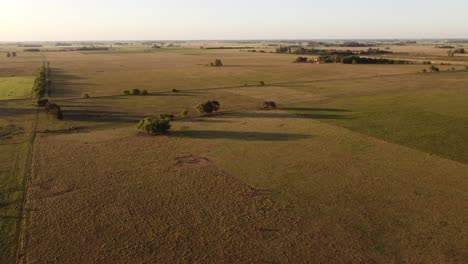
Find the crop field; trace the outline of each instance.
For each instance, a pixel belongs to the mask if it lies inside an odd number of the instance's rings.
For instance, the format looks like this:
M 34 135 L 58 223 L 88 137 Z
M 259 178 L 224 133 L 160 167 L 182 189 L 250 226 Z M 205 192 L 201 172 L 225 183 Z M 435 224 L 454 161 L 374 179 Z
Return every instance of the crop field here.
M 238 47 L 272 48 L 264 43 L 249 44 L 196 42 L 175 47 L 153 48 L 141 45 L 92 51 L 56 51 L 57 47 L 45 47 L 46 52 L 19 52 L 17 58 L 0 58 L 0 238 L 1 263 L 139 263 L 463 263 L 466 258 L 468 180 L 468 73 L 463 60 L 458 60 L 454 70 L 422 73 L 427 64 L 388 65 L 291 63 L 298 55 L 252 52 L 241 49 L 202 49 L 198 47 Z M 57 120 L 34 106 L 29 98 L 35 73 L 44 60 L 50 63 L 50 99 L 63 110 L 63 120 Z M 176 115 L 168 134 L 152 136 L 137 130 L 136 125 L 142 118 L 163 113 Z M 415 45 L 406 47 L 391 46 L 411 58 L 444 56 L 434 45 Z M 201 115 L 195 107 L 206 100 L 218 100 L 222 108 L 217 114 Z M 267 110 L 261 106 L 266 101 L 275 101 L 278 108 Z M 133 89 L 148 90 L 148 95 L 123 94 Z M 223 67 L 208 66 L 217 59 L 222 59 Z M 2 45 L 0 52 L 14 49 Z

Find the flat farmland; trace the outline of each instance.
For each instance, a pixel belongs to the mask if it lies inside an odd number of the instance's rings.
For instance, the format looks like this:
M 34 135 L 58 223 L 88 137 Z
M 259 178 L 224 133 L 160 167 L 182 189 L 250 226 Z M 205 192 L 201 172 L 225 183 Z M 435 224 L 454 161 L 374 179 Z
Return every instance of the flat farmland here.
M 90 52 L 45 52 L 20 59 L 41 62 L 42 55 L 51 64 L 51 100 L 62 107 L 64 119 L 60 121 L 50 118 L 41 110 L 38 115 L 26 204 L 27 213 L 20 241 L 20 263 L 64 262 L 135 263 L 159 262 L 308 263 L 312 260 L 322 263 L 463 263 L 466 253 L 463 246 L 468 232 L 464 226 L 468 216 L 463 210 L 468 191 L 467 120 L 468 72 L 459 66 L 457 71 L 422 74 L 423 65 L 376 65 L 294 64 L 295 55 L 243 52 L 236 50 L 208 50 L 186 47 L 146 51 L 142 49 Z M 169 133 L 161 136 L 149 136 L 138 131 L 135 126 L 141 118 L 167 112 L 176 116 Z M 205 100 L 219 100 L 222 110 L 214 115 L 200 115 L 194 107 Z M 123 90 L 148 89 L 149 95 L 123 95 Z M 272 110 L 261 109 L 265 100 L 274 100 L 279 108 Z M 8 62 L 3 66 L 3 72 L 14 72 L 15 64 Z M 11 119 L 22 112 L 3 111 L 6 119 Z M 9 99 L 2 109 L 20 109 Z M 208 67 L 216 59 L 221 59 L 224 67 Z M 29 109 L 22 116 L 35 117 Z M 178 117 L 183 110 L 189 112 L 186 117 Z

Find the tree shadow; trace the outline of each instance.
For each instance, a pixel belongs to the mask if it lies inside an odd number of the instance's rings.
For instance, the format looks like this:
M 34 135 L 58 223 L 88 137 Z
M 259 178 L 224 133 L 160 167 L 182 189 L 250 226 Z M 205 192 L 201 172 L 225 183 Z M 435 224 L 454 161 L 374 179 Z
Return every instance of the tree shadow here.
M 282 113 L 267 111 L 262 112 L 227 112 L 223 115 L 217 115 L 217 117 L 226 118 L 294 118 L 299 119 L 303 118 L 312 119 L 351 119 L 351 117 L 339 114 L 317 113 L 306 113 L 302 112 L 296 113 Z
M 183 138 L 206 139 L 225 139 L 247 141 L 282 141 L 297 140 L 310 138 L 313 136 L 301 134 L 273 133 L 255 132 L 246 132 L 226 131 L 204 130 L 186 130 L 184 131 L 172 131 L 169 135 L 173 137 Z

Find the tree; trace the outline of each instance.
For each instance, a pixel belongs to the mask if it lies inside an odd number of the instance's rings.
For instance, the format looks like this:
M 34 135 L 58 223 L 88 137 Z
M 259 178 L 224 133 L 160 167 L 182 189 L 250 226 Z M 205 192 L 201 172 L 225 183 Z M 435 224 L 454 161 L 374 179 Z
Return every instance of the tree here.
M 211 66 L 216 67 L 222 67 L 223 65 L 222 61 L 220 59 L 216 59 L 214 62 L 210 63 Z
M 273 109 L 277 107 L 276 103 L 272 101 L 267 101 L 263 102 L 263 108 L 266 109 Z
M 11 53 L 9 52 L 7 52 L 6 55 L 7 58 L 11 57 Z
M 260 81 L 260 86 L 265 86 L 265 82 L 264 81 Z
M 455 51 L 452 50 L 448 50 L 450 51 L 447 51 L 447 53 L 449 57 L 453 57 L 455 55 Z
M 59 105 L 56 105 L 58 104 L 48 102 L 47 104 L 46 102 L 45 108 L 46 112 L 50 115 L 60 120 L 63 119 L 63 114 Z
M 440 71 L 439 68 L 435 67 L 437 66 L 431 65 L 429 68 L 430 71 L 433 72 L 439 72 Z
M 147 95 L 150 93 L 146 90 L 142 90 L 141 93 L 143 95 Z
M 160 115 L 156 117 L 147 117 L 139 121 L 138 125 L 137 126 L 138 129 L 142 130 L 148 134 L 153 135 L 163 134 L 167 132 L 171 127 L 170 123 L 171 119 L 166 116 Z
M 128 90 L 124 90 L 123 93 L 125 95 L 130 95 L 130 91 Z
M 138 89 L 132 89 L 131 92 L 132 95 L 140 95 L 141 93 L 142 92 Z
M 12 57 L 16 57 L 17 55 L 17 53 L 16 52 L 12 52 L 11 55 Z
M 196 108 L 198 109 L 200 113 L 205 113 L 210 114 L 219 110 L 220 108 L 220 103 L 217 101 L 213 100 L 211 101 L 207 101 L 204 103 L 199 104 Z
M 88 93 L 84 93 L 82 96 L 82 98 L 86 98 L 84 99 L 90 98 L 90 95 Z
M 307 63 L 308 59 L 307 57 L 298 57 L 292 62 L 297 63 Z

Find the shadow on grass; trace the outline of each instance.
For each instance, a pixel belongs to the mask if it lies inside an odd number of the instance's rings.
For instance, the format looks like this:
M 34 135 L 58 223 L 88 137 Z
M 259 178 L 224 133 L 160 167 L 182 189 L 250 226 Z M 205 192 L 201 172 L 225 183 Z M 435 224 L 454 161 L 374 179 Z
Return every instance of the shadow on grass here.
M 227 118 L 285 118 L 285 119 L 289 118 L 293 118 L 322 119 L 351 119 L 351 117 L 339 114 L 317 113 L 313 111 L 308 112 L 306 111 L 301 111 L 297 113 L 282 113 L 266 111 L 264 112 L 236 112 L 226 113 L 223 115 L 219 115 L 216 117 Z
M 186 130 L 184 131 L 173 131 L 168 134 L 172 137 L 184 138 L 205 139 L 226 139 L 248 141 L 286 141 L 304 139 L 311 138 L 313 137 L 309 135 L 299 134 L 275 133 L 253 132 L 244 132 L 226 131 L 204 130 Z

